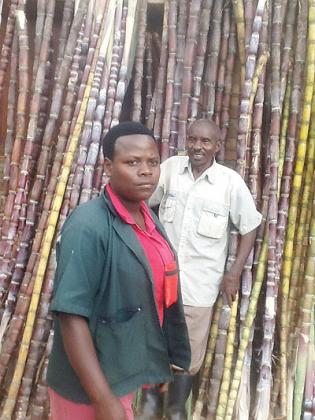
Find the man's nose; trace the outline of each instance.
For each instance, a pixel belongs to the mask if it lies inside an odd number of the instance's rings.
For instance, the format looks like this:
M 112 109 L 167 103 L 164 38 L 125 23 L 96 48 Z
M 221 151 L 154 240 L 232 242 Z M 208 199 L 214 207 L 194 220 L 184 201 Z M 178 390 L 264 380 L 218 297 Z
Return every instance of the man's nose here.
M 200 140 L 198 140 L 194 142 L 193 149 L 196 150 L 200 150 L 202 148 L 202 144 Z

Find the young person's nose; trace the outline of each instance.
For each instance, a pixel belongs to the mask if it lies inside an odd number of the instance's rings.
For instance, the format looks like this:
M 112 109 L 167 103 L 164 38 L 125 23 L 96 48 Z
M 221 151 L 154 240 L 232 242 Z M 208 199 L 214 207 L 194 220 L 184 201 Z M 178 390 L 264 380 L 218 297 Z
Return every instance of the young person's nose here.
M 142 162 L 142 164 L 140 166 L 140 175 L 151 175 L 152 173 L 152 169 L 151 165 L 147 162 Z

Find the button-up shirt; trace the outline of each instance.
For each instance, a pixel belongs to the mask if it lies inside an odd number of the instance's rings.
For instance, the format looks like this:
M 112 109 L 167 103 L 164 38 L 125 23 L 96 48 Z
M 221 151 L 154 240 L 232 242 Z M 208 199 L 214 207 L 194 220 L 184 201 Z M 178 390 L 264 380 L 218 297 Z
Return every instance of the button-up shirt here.
M 205 307 L 212 306 L 216 300 L 220 283 L 223 277 L 228 250 L 229 233 L 231 224 L 235 226 L 241 235 L 248 233 L 257 227 L 261 222 L 261 214 L 257 211 L 252 197 L 243 179 L 233 170 L 215 162 L 195 180 L 191 168 L 188 157 L 184 156 L 174 156 L 162 163 L 159 184 L 149 203 L 151 207 L 160 204 L 159 216 L 174 247 L 178 254 L 183 301 L 185 305 Z

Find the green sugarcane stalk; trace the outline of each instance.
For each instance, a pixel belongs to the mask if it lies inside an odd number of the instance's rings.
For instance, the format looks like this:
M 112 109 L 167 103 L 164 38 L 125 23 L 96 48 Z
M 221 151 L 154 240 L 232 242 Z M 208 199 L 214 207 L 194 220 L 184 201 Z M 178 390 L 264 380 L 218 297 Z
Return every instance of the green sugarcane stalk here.
M 314 176 L 313 178 L 313 200 L 311 226 L 309 236 L 309 242 L 307 260 L 304 281 L 304 292 L 301 301 L 301 330 L 299 336 L 299 341 L 297 349 L 296 348 L 297 353 L 295 377 L 294 389 L 293 412 L 293 420 L 300 420 L 302 413 L 302 408 L 308 358 L 307 355 L 310 337 L 311 319 L 314 306 L 315 280 L 315 187 Z
M 231 376 L 234 351 L 234 344 L 236 333 L 236 327 L 238 304 L 238 296 L 233 303 L 231 313 L 230 321 L 228 331 L 227 343 L 226 348 L 225 361 L 223 375 L 220 390 L 216 414 L 216 420 L 224 420 L 225 413 L 226 409 L 230 384 L 230 380 Z

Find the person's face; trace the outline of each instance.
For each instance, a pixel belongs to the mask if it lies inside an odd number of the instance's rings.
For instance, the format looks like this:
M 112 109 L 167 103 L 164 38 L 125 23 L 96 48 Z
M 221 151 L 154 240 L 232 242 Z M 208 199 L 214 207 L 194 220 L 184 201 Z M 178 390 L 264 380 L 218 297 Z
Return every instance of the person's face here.
M 187 133 L 186 145 L 187 151 L 192 167 L 193 168 L 206 168 L 212 165 L 213 159 L 215 155 L 219 150 L 221 145 L 220 135 L 219 131 L 214 127 L 212 127 L 205 123 L 197 121 L 190 126 Z
M 152 194 L 156 188 L 160 174 L 160 159 L 157 147 L 154 141 L 150 136 L 136 134 L 123 136 L 118 138 L 115 143 L 113 160 L 105 158 L 105 169 L 107 174 L 110 178 L 110 185 L 114 192 L 125 202 L 138 202 L 148 199 Z

